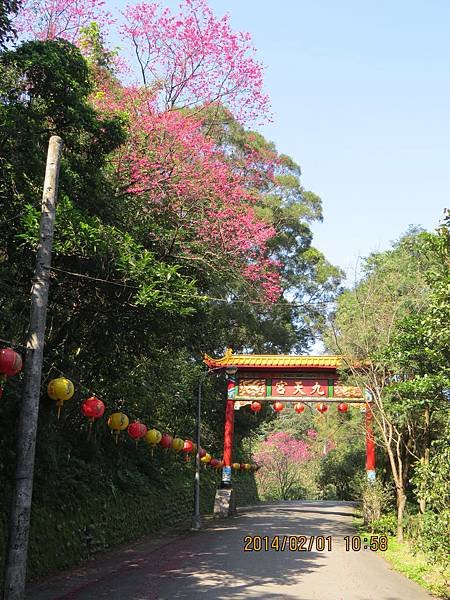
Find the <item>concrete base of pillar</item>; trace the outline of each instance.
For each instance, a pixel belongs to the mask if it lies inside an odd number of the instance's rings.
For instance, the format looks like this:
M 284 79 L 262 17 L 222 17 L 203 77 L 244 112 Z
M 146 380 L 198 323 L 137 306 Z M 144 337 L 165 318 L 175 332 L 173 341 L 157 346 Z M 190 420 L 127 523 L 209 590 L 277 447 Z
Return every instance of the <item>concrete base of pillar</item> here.
M 214 507 L 214 518 L 223 518 L 235 516 L 237 515 L 236 507 L 235 502 L 235 496 L 233 491 L 230 487 L 229 489 L 218 489 L 216 492 Z
M 366 471 L 367 475 L 367 480 L 370 482 L 374 482 L 376 479 L 376 474 L 375 470 L 368 470 Z

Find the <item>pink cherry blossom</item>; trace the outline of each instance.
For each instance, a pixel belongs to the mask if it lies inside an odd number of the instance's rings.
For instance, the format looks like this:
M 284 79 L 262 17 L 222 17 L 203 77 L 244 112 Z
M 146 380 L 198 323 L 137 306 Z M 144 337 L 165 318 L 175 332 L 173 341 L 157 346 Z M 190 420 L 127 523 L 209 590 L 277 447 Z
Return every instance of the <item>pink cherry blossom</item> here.
M 275 301 L 281 295 L 279 263 L 269 257 L 268 242 L 276 233 L 274 228 L 257 217 L 254 207 L 257 197 L 248 191 L 249 183 L 242 171 L 234 168 L 221 149 L 203 133 L 201 121 L 176 111 L 159 111 L 152 91 L 145 88 L 112 86 L 105 83 L 94 96 L 93 101 L 97 109 L 106 113 L 127 115 L 128 140 L 113 157 L 113 163 L 125 193 L 139 200 L 143 213 L 150 211 L 157 219 L 159 214 L 166 221 L 173 222 L 176 232 L 168 242 L 168 252 L 183 262 L 195 262 L 211 269 L 231 270 L 247 281 L 257 294 L 269 302 Z
M 165 109 L 201 107 L 219 102 L 230 108 L 235 116 L 243 121 L 260 121 L 269 114 L 269 98 L 263 91 L 263 67 L 255 58 L 255 52 L 249 33 L 235 32 L 230 27 L 228 14 L 217 19 L 205 0 L 184 0 L 180 5 L 180 12 L 175 14 L 155 3 L 140 3 L 128 6 L 124 12 L 126 22 L 121 29 L 123 37 L 134 49 L 144 84 L 157 88 L 160 106 Z
M 95 20 L 102 28 L 114 22 L 110 12 L 105 9 L 105 0 L 23 0 L 17 17 L 14 22 L 18 32 L 25 36 L 41 40 L 63 38 L 73 43 L 77 43 L 81 28 L 87 26 Z

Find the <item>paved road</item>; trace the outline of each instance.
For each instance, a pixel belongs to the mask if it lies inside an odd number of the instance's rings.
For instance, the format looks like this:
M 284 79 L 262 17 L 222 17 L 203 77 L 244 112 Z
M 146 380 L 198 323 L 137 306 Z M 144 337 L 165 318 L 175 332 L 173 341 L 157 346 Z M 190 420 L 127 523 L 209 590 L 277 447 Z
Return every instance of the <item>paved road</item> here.
M 214 600 L 239 600 L 243 599 L 276 600 L 430 600 L 431 596 L 400 574 L 393 572 L 383 558 L 367 550 L 355 552 L 345 550 L 343 536 L 356 533 L 351 526 L 352 505 L 344 502 L 291 502 L 251 509 L 237 518 L 214 523 L 202 532 L 171 537 L 164 540 L 148 540 L 108 555 L 81 568 L 42 582 L 29 590 L 28 600 Z M 302 536 L 332 536 L 332 549 L 319 552 L 315 549 L 310 552 L 277 551 L 243 552 L 244 536 Z

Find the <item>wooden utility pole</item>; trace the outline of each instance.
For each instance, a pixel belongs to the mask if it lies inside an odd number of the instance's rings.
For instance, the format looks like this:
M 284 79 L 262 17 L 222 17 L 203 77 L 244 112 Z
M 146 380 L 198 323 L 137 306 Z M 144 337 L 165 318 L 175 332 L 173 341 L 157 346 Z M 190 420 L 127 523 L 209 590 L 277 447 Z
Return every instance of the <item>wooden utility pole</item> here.
M 15 477 L 15 486 L 10 516 L 7 565 L 5 581 L 4 600 L 23 600 L 25 596 L 25 587 L 29 530 L 33 484 L 36 440 L 46 319 L 56 203 L 62 147 L 62 139 L 53 135 L 49 141 L 43 194 L 39 244 L 37 253 L 34 278 L 32 282 L 30 324 L 24 372 L 24 385 L 17 437 L 17 461 Z

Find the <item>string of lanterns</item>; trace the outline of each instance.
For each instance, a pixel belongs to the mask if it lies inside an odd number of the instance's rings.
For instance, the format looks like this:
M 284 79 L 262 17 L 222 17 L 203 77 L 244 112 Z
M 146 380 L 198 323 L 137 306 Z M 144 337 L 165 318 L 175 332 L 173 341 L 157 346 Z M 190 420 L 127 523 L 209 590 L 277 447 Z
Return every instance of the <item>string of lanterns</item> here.
M 162 433 L 155 429 L 148 429 L 146 425 L 137 420 L 130 424 L 128 416 L 120 411 L 109 416 L 107 423 L 117 442 L 121 432 L 127 430 L 129 436 L 137 443 L 144 438 L 153 453 L 154 448 L 159 445 L 166 450 L 172 449 L 176 453 L 183 452 L 186 461 L 189 461 L 191 452 L 196 452 L 197 447 L 191 440 L 174 437 L 167 433 Z M 58 377 L 48 382 L 47 393 L 50 398 L 56 402 L 58 420 L 65 402 L 73 397 L 75 390 L 74 383 L 65 377 Z M 21 370 L 23 365 L 21 356 L 11 348 L 2 348 L 0 352 L 0 399 L 3 392 L 3 386 L 7 378 L 18 374 Z M 103 401 L 95 396 L 90 396 L 82 402 L 81 409 L 83 415 L 89 419 L 89 432 L 91 431 L 93 423 L 104 415 L 105 405 Z M 204 449 L 200 447 L 199 456 L 202 463 L 216 469 L 222 468 L 224 464 L 222 460 L 214 458 Z M 258 471 L 259 465 L 246 463 L 233 463 L 233 469 L 237 471 Z M 254 401 L 252 409 L 257 412 L 262 409 L 260 403 Z
M 259 401 L 254 401 L 250 404 L 250 408 L 254 413 L 258 413 L 262 409 L 262 405 Z M 273 410 L 278 413 L 282 411 L 286 407 L 281 401 L 276 401 L 272 406 Z M 317 411 L 323 414 L 328 411 L 329 406 L 323 402 L 319 402 L 316 407 Z M 339 413 L 343 414 L 348 411 L 348 404 L 342 402 L 337 405 L 337 409 Z M 294 409 L 297 414 L 303 413 L 305 409 L 305 404 L 299 402 L 294 405 Z
M 144 439 L 151 449 L 152 455 L 154 448 L 158 445 L 167 451 L 170 449 L 176 453 L 183 453 L 186 462 L 190 460 L 190 454 L 197 451 L 197 445 L 190 440 L 172 436 L 168 433 L 162 433 L 156 429 L 150 429 L 143 423 L 138 420 L 130 423 L 127 415 L 122 412 L 115 412 L 109 416 L 107 423 L 117 443 L 121 432 L 126 430 L 130 438 L 135 441 L 137 445 L 140 440 Z M 51 380 L 47 386 L 47 395 L 56 402 L 58 420 L 65 402 L 70 400 L 74 396 L 75 388 L 73 382 L 65 377 L 59 377 Z M 0 352 L 0 398 L 2 397 L 4 384 L 8 378 L 18 374 L 21 370 L 23 365 L 21 356 L 11 348 L 2 348 Z M 105 404 L 101 399 L 95 396 L 90 396 L 81 403 L 81 412 L 89 421 L 89 434 L 94 422 L 105 414 Z M 224 466 L 224 461 L 213 457 L 204 449 L 200 447 L 199 456 L 202 463 L 218 470 Z M 246 464 L 235 463 L 232 467 L 236 470 L 251 470 L 256 471 L 259 467 L 255 464 L 244 463 Z
M 107 424 L 115 438 L 116 444 L 122 431 L 126 430 L 130 438 L 137 443 L 143 439 L 150 447 L 153 455 L 154 448 L 158 445 L 166 451 L 170 449 L 176 453 L 184 453 L 185 461 L 189 461 L 191 453 L 197 451 L 197 446 L 190 440 L 172 436 L 168 433 L 162 433 L 156 429 L 149 429 L 145 424 L 138 420 L 130 423 L 127 415 L 122 412 L 115 412 L 109 416 Z M 72 397 L 74 392 L 73 383 L 65 378 L 57 378 L 49 382 L 47 391 L 50 398 L 56 400 L 58 409 L 58 419 L 63 403 Z M 103 401 L 94 396 L 92 396 L 82 402 L 81 409 L 83 414 L 90 420 L 90 429 L 94 421 L 103 416 L 105 409 Z M 214 459 L 205 449 L 200 448 L 199 455 L 202 463 L 216 469 L 222 468 L 224 464 L 222 460 Z M 246 463 L 242 470 L 257 470 L 257 465 L 253 465 Z

